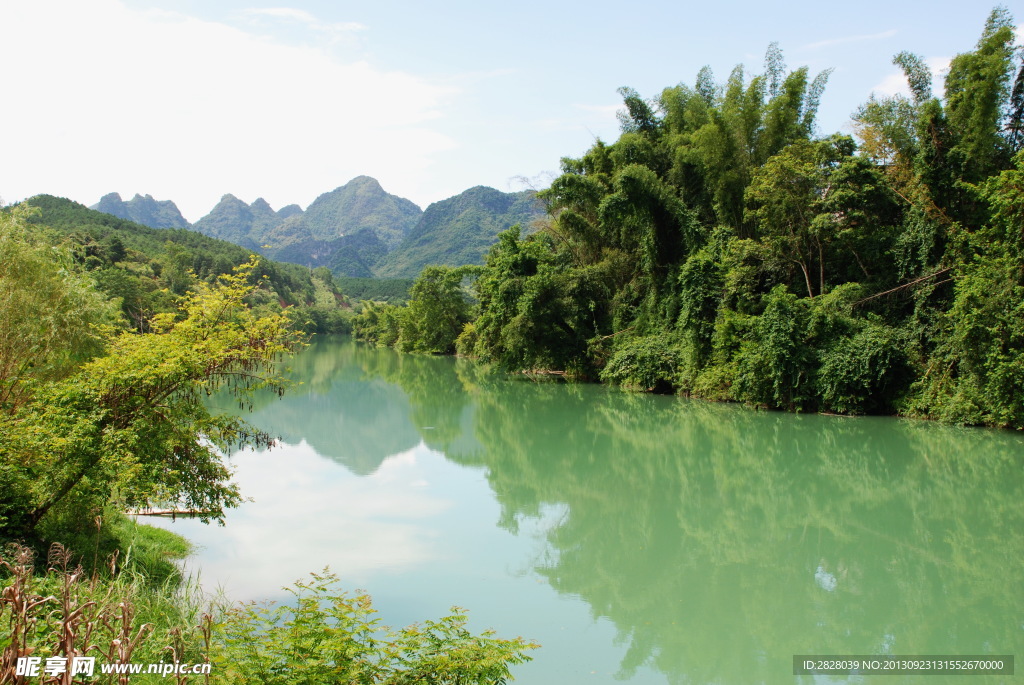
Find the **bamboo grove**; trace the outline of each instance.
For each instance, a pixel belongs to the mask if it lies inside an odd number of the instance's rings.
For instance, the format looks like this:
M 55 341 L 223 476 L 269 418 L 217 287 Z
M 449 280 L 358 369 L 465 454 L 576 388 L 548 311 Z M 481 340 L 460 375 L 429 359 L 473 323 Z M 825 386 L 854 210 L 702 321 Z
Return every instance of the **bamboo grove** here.
M 1024 76 L 1010 13 L 993 10 L 974 49 L 952 59 L 941 95 L 932 91 L 932 76 L 922 57 L 903 52 L 893 59 L 907 76 L 910 96 L 873 97 L 852 114 L 855 135 L 817 135 L 814 118 L 829 75 L 787 70 L 778 46 L 769 47 L 763 73 L 751 77 L 739 66 L 720 84 L 706 67 L 692 85 L 674 85 L 649 101 L 624 87 L 620 137 L 613 144 L 597 140 L 581 157 L 562 159 L 562 173 L 541 196 L 550 209 L 547 223 L 524 236 L 517 228 L 503 234 L 482 268 L 470 274 L 435 268 L 424 273 L 407 307 L 369 306 L 355 321 L 361 336 L 408 350 L 474 356 L 512 371 L 546 370 L 638 388 L 796 411 L 899 414 L 963 423 L 1024 428 Z M 474 275 L 472 305 L 464 303 L 455 282 Z

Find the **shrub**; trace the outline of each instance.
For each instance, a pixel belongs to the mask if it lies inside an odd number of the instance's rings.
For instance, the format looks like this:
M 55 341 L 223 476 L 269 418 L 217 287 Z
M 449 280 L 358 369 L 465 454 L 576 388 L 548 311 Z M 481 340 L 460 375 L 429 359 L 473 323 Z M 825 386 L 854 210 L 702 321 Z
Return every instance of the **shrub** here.
M 898 332 L 890 327 L 875 323 L 868 323 L 863 329 L 851 336 L 839 338 L 822 356 L 817 376 L 818 390 L 825 409 L 836 412 L 851 414 L 890 412 L 905 392 L 910 381 L 912 373 Z
M 672 336 L 664 334 L 632 338 L 620 344 L 601 373 L 601 380 L 644 391 L 665 393 L 674 391 L 678 384 L 678 376 L 684 361 L 684 356 L 677 342 Z
M 776 286 L 765 299 L 766 303 L 764 313 L 757 318 L 752 339 L 744 341 L 737 356 L 737 376 L 734 386 L 737 399 L 759 406 L 792 410 L 804 408 L 813 395 L 814 353 L 805 344 L 808 314 L 806 301 L 788 292 L 785 286 Z
M 394 631 L 380 626 L 369 596 L 362 594 L 352 596 L 336 590 L 337 576 L 325 570 L 323 574 L 313 574 L 309 582 L 298 582 L 289 590 L 295 597 L 294 606 L 246 604 L 229 611 L 224 622 L 215 628 L 215 671 L 225 683 L 332 685 L 336 683 L 382 683 L 400 685 L 416 683 L 481 685 L 502 684 L 511 678 L 509 666 L 531 660 L 524 652 L 537 646 L 519 638 L 508 640 L 494 638 L 490 631 L 474 637 L 466 628 L 467 613 L 454 607 L 450 616 Z

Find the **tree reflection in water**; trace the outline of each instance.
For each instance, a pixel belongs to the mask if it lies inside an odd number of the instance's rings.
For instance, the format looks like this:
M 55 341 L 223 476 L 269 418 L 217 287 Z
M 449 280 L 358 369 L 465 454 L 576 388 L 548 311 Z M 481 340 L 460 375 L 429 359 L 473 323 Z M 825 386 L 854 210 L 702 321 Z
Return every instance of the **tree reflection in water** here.
M 316 418 L 311 406 L 279 419 L 309 439 L 336 446 L 321 452 L 363 471 L 396 442 L 424 442 L 459 464 L 484 466 L 502 512 L 498 525 L 515 533 L 519 522 L 555 507 L 567 512 L 548 529 L 536 570 L 559 592 L 585 599 L 595 617 L 610 618 L 627 650 L 619 675 L 627 678 L 644 664 L 662 671 L 671 682 L 793 682 L 790 666 L 793 653 L 1011 654 L 1023 645 L 1024 587 L 1024 443 L 1019 435 L 891 419 L 826 417 L 757 412 L 734 406 L 631 394 L 597 386 L 511 380 L 466 361 L 407 355 L 349 344 L 312 349 L 297 360 L 316 402 L 342 404 L 346 376 L 373 381 L 378 392 L 360 391 L 358 417 L 342 417 L 347 426 L 362 424 L 338 449 L 338 416 Z M 417 434 L 407 435 L 387 423 L 394 412 L 405 412 Z

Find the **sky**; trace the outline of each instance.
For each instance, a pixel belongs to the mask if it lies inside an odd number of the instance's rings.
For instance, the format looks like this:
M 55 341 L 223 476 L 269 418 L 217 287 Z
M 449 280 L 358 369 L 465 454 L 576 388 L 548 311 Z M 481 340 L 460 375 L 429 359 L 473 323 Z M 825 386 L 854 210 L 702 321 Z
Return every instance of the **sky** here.
M 306 208 L 314 199 L 360 175 L 374 176 L 388 192 L 410 199 L 422 208 L 480 184 L 506 191 L 545 187 L 558 172 L 560 158 L 580 156 L 597 138 L 613 142 L 618 134 L 619 86 L 630 86 L 647 98 L 681 82 L 691 84 L 706 64 L 722 82 L 739 63 L 751 76 L 761 72 L 767 45 L 777 40 L 790 68 L 833 69 L 819 112 L 820 133 L 849 132 L 849 115 L 873 93 L 884 96 L 907 88 L 891 58 L 903 49 L 923 56 L 935 70 L 937 91 L 950 57 L 974 48 L 992 7 L 978 2 L 863 0 L 856 3 L 653 0 L 635 5 L 601 0 L 435 1 L 253 0 L 0 0 L 0 56 L 6 95 L 0 111 L 0 199 L 7 204 L 44 192 L 91 205 L 111 191 L 127 200 L 137 193 L 175 202 L 188 221 L 199 220 L 228 192 L 249 203 L 261 196 L 276 209 L 294 202 Z M 1024 6 L 1006 5 L 1017 21 L 1024 20 Z

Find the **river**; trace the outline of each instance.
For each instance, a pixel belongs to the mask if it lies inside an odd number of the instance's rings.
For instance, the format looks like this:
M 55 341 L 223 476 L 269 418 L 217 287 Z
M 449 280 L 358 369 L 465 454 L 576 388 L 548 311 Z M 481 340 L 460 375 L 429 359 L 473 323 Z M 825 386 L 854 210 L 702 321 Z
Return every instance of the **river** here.
M 385 623 L 396 626 L 441 617 L 452 604 L 469 609 L 472 629 L 494 628 L 501 637 L 521 636 L 542 643 L 531 663 L 515 668 L 517 682 L 536 684 L 612 683 L 743 683 L 848 682 L 793 675 L 793 655 L 890 654 L 917 655 L 1024 654 L 1024 440 L 1020 434 L 885 418 L 857 418 L 771 413 L 669 397 L 631 394 L 607 387 L 511 379 L 464 360 L 398 354 L 342 339 L 319 339 L 290 363 L 296 385 L 284 398 L 258 397 L 250 422 L 282 438 L 280 446 L 268 451 L 243 450 L 229 456 L 247 503 L 229 513 L 224 527 L 185 520 L 164 521 L 200 547 L 189 563 L 206 588 L 238 600 L 286 599 L 282 587 L 328 565 L 347 588 L 368 590 Z M 885 682 L 949 682 L 944 676 L 901 676 Z M 990 675 L 977 682 L 1003 682 Z

